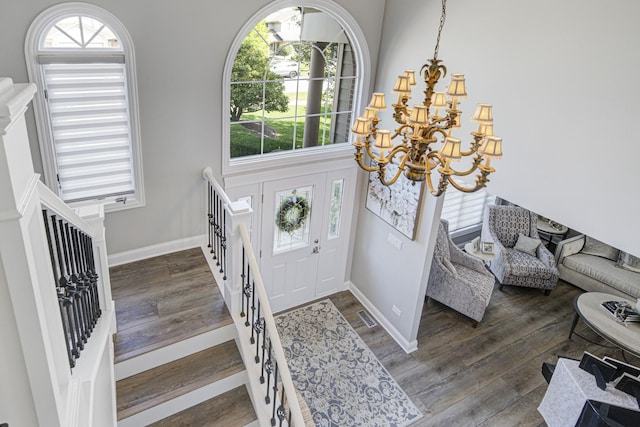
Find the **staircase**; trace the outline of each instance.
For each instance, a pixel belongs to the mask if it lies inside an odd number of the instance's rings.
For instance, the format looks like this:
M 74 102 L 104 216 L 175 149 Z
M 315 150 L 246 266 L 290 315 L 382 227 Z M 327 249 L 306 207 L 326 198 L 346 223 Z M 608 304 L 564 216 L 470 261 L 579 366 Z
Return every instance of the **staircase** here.
M 218 425 L 231 426 L 257 425 L 255 412 L 246 388 L 247 374 L 234 338 L 237 334 L 231 317 L 201 249 L 195 248 L 110 268 L 113 298 L 116 306 L 117 333 L 115 337 L 115 367 L 118 426 L 132 426 Z

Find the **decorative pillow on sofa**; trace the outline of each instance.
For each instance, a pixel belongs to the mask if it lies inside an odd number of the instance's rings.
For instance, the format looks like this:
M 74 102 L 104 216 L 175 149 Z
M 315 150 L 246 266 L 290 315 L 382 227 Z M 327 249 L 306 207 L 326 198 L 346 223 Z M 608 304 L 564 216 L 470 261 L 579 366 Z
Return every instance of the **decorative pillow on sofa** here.
M 519 233 L 518 239 L 513 249 L 515 249 L 533 256 L 536 256 L 536 251 L 541 242 L 539 239 L 532 238 L 524 235 L 525 234 Z
M 586 254 L 602 257 L 613 261 L 617 261 L 619 256 L 620 251 L 602 242 L 588 236 L 585 236 L 585 243 L 581 253 Z
M 458 275 L 457 269 L 455 267 L 450 261 L 448 258 L 442 258 L 442 262 L 443 264 L 450 272 L 454 277 Z
M 619 257 L 617 262 L 617 266 L 630 271 L 640 273 L 640 258 L 631 255 L 623 251 L 620 251 Z

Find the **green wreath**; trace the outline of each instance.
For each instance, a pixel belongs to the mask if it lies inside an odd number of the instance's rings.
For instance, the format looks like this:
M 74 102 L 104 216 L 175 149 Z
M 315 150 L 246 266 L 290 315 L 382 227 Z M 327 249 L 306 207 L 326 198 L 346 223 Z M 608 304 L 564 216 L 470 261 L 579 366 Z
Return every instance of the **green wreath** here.
M 306 198 L 295 195 L 292 195 L 282 200 L 276 214 L 276 219 L 275 223 L 280 230 L 291 234 L 303 226 L 309 214 L 309 204 Z

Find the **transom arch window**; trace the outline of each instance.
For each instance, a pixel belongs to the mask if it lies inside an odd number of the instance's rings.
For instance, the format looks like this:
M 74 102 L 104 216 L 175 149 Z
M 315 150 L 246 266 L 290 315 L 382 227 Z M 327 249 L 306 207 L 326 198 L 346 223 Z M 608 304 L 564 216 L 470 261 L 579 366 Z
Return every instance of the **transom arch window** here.
M 47 9 L 36 18 L 29 29 L 25 45 L 25 55 L 30 78 L 40 89 L 34 103 L 34 108 L 46 182 L 64 200 L 70 203 L 101 200 L 114 203 L 107 206 L 111 210 L 144 205 L 135 63 L 133 44 L 126 30 L 116 18 L 104 9 L 86 3 L 64 3 Z
M 356 21 L 343 9 L 332 1 L 323 0 L 296 2 L 281 0 L 274 2 L 257 13 L 239 33 L 231 48 L 225 65 L 223 111 L 223 173 L 253 169 L 257 164 L 284 165 L 293 157 L 311 156 L 316 159 L 342 151 L 350 156 L 349 135 L 353 118 L 363 102 L 363 87 L 368 87 L 370 64 L 365 38 Z

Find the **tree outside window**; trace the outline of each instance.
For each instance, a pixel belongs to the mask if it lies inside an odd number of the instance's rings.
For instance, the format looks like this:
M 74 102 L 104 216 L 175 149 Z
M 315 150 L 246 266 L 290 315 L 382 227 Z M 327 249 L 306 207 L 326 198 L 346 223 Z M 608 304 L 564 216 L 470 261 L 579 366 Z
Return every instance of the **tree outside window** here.
M 329 15 L 316 9 L 306 8 L 286 8 L 271 14 L 253 28 L 244 40 L 237 53 L 232 67 L 230 106 L 230 150 L 231 158 L 251 156 L 348 142 L 354 91 L 356 80 L 356 65 L 350 43 L 342 27 Z

